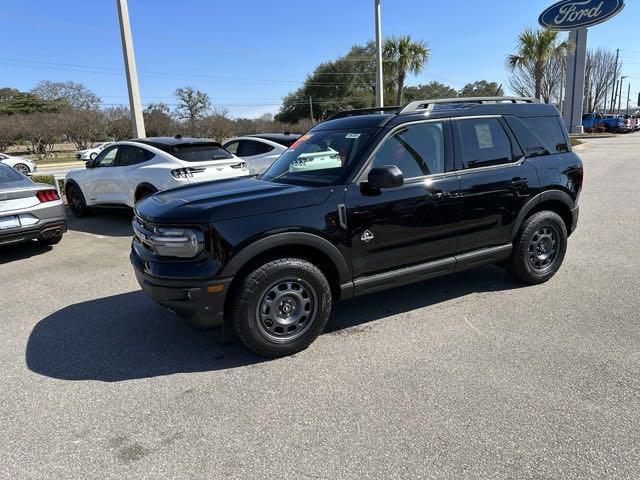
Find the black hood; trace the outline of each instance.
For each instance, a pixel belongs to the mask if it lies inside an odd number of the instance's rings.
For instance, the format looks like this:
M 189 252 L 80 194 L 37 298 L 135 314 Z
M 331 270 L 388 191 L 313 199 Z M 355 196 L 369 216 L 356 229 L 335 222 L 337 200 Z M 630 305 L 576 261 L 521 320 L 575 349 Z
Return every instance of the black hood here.
M 316 205 L 323 203 L 331 193 L 332 187 L 316 188 L 267 182 L 252 178 L 244 177 L 196 184 L 158 193 L 140 202 L 136 207 L 138 214 L 149 221 L 157 223 L 208 223 L 236 218 Z

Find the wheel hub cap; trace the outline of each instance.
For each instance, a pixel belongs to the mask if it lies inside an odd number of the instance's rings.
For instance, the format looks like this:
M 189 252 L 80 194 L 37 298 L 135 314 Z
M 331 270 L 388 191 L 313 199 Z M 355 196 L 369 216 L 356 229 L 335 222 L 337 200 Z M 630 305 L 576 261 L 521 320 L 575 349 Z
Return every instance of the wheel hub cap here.
M 271 340 L 280 342 L 292 340 L 300 336 L 308 329 L 315 319 L 316 314 L 317 296 L 309 284 L 299 279 L 287 279 L 276 282 L 265 290 L 257 306 L 256 313 L 260 332 Z
M 541 227 L 532 237 L 529 244 L 529 262 L 532 268 L 539 271 L 549 268 L 554 262 L 557 256 L 558 246 L 558 234 L 554 227 Z

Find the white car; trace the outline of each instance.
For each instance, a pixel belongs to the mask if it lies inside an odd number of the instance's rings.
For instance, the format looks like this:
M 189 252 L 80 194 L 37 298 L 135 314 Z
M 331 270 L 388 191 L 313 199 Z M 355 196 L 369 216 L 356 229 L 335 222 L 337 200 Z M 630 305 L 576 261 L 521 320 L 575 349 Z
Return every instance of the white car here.
M 77 151 L 76 155 L 76 159 L 83 161 L 93 160 L 107 147 L 113 144 L 115 142 L 105 142 L 103 143 L 99 143 L 95 144 L 92 148 L 84 150 Z
M 246 161 L 251 174 L 261 174 L 294 143 L 300 138 L 300 135 L 286 133 L 284 134 L 261 134 L 251 135 L 233 138 L 224 143 L 223 147 L 230 152 Z
M 8 165 L 18 171 L 26 175 L 32 174 L 36 171 L 37 167 L 35 162 L 29 159 L 21 157 L 14 156 L 10 156 L 6 154 L 0 153 L 0 162 Z
M 250 175 L 245 162 L 222 148 L 220 144 L 211 141 L 178 136 L 140 139 L 117 142 L 104 149 L 95 159 L 88 162 L 86 169 L 73 169 L 67 173 L 65 181 L 65 191 L 68 203 L 73 214 L 77 216 L 86 216 L 92 207 L 111 206 L 134 207 L 135 203 L 154 193 L 191 184 Z

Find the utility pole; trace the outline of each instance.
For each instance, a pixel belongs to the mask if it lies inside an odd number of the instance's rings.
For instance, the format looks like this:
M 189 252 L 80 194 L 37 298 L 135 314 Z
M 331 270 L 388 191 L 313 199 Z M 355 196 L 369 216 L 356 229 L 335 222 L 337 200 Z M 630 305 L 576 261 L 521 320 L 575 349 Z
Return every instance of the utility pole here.
M 629 114 L 630 100 L 631 85 L 629 81 L 628 88 L 627 102 L 626 109 L 626 114 Z
M 612 85 L 613 89 L 611 101 L 611 113 L 613 113 L 615 107 L 616 89 L 615 85 L 617 84 L 618 67 L 619 53 L 619 49 L 617 49 L 616 52 L 616 57 L 614 73 L 614 77 L 612 81 Z
M 619 88 L 619 92 L 618 111 L 618 115 L 622 114 L 621 113 L 622 97 L 622 93 L 623 81 L 628 77 L 626 76 L 621 76 L 620 79 Z
M 312 97 L 309 97 L 310 114 L 311 120 L 311 125 L 314 126 L 315 124 L 314 116 L 313 107 Z
M 559 100 L 560 112 L 562 116 L 564 112 L 564 104 L 563 100 L 565 79 L 566 72 L 565 71 L 565 67 L 566 63 L 562 61 L 561 72 L 560 87 Z
M 134 53 L 127 1 L 128 0 L 116 0 L 118 9 L 121 37 L 127 82 L 133 131 L 134 138 L 142 138 L 146 137 L 144 122 L 140 97 L 138 80 Z
M 616 101 L 618 95 L 619 81 L 620 80 L 616 80 L 615 83 L 613 92 L 612 101 L 610 109 L 610 113 L 613 114 L 615 113 Z
M 376 83 L 375 106 L 380 108 L 384 107 L 384 92 L 382 54 L 382 42 L 381 19 L 381 0 L 374 0 L 375 4 L 375 26 L 376 48 Z

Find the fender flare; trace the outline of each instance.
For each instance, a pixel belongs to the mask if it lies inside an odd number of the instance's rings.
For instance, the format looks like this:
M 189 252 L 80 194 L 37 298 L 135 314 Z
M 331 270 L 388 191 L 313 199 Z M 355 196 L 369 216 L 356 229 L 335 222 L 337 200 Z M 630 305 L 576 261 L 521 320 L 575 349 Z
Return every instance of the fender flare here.
M 566 205 L 570 210 L 575 208 L 575 202 L 565 191 L 555 189 L 542 192 L 536 195 L 528 201 L 520 211 L 514 225 L 511 238 L 515 239 L 522 224 L 522 223 L 529 213 L 538 205 L 546 201 L 558 201 Z
M 291 246 L 303 246 L 310 247 L 326 255 L 332 262 L 338 274 L 340 283 L 344 283 L 351 280 L 350 270 L 347 262 L 336 246 L 327 240 L 317 235 L 303 232 L 288 232 L 275 234 L 268 236 L 250 244 L 234 255 L 223 269 L 220 275 L 224 277 L 236 275 L 247 263 L 257 256 L 273 248 Z

